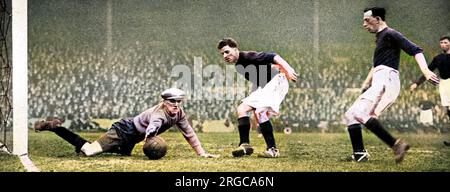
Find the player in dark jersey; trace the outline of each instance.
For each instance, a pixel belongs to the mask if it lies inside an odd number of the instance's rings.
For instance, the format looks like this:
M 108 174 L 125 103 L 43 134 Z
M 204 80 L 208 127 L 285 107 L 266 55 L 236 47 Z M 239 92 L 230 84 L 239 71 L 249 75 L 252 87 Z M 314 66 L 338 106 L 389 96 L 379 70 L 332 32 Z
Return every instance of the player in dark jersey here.
M 83 138 L 67 129 L 61 126 L 61 122 L 57 119 L 37 122 L 34 127 L 36 131 L 43 131 L 47 130 L 53 132 L 74 146 L 77 153 L 81 152 L 87 156 L 91 156 L 105 152 L 117 153 L 130 156 L 135 144 L 164 132 L 174 125 L 176 125 L 183 135 L 186 140 L 200 157 L 219 157 L 216 155 L 206 153 L 201 144 L 194 130 L 189 124 L 185 114 L 180 105 L 186 95 L 182 90 L 175 88 L 170 88 L 161 93 L 162 100 L 158 105 L 146 110 L 134 118 L 126 118 L 114 123 L 109 130 L 94 142 L 89 142 Z
M 364 9 L 363 27 L 371 33 L 376 34 L 376 46 L 373 58 L 373 66 L 362 86 L 362 90 L 365 90 L 345 114 L 345 119 L 348 126 L 348 130 L 353 149 L 352 159 L 358 162 L 368 160 L 369 155 L 364 147 L 361 130 L 363 124 L 390 147 L 394 150 L 395 160 L 398 163 L 402 161 L 409 147 L 409 146 L 404 140 L 395 138 L 385 130 L 377 118 L 381 113 L 395 101 L 399 94 L 400 90 L 399 68 L 400 54 L 401 50 L 414 57 L 425 77 L 433 83 L 438 84 L 439 80 L 435 74 L 428 69 L 423 53 L 422 49 L 403 36 L 402 34 L 393 29 L 388 27 L 385 21 L 385 9 L 376 7 Z
M 266 150 L 258 156 L 271 158 L 280 156 L 280 153 L 276 146 L 272 125 L 270 121 L 270 116 L 279 114 L 279 107 L 288 91 L 288 80 L 297 81 L 297 73 L 285 60 L 275 53 L 268 52 L 240 51 L 236 41 L 231 38 L 224 38 L 218 44 L 218 49 L 225 61 L 231 64 L 235 64 L 237 72 L 244 76 L 248 81 L 252 82 L 253 88 L 253 92 L 247 97 L 243 101 L 237 108 L 238 116 L 238 127 L 240 138 L 239 148 L 232 152 L 233 157 L 240 157 L 246 155 L 251 155 L 253 152 L 253 148 L 250 144 L 249 136 L 250 126 L 250 120 L 247 112 L 254 112 L 258 122 L 260 130 L 264 138 L 267 145 Z M 275 68 L 279 69 L 280 73 L 275 72 Z
M 448 117 L 450 118 L 450 36 L 444 36 L 440 38 L 440 46 L 443 52 L 440 54 L 434 57 L 432 61 L 428 67 L 431 71 L 438 69 L 440 78 L 439 93 L 440 91 L 441 104 L 446 108 Z M 425 76 L 422 75 L 421 77 L 414 81 L 410 87 L 411 92 L 414 90 L 425 81 Z M 444 141 L 445 146 L 450 146 L 450 142 Z

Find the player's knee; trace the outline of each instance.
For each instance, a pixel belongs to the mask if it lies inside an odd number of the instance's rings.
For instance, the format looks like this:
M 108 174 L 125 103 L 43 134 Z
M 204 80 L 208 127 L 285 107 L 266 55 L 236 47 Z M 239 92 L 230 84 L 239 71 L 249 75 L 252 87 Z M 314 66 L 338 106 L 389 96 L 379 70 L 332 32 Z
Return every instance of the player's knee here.
M 358 110 L 354 112 L 354 117 L 356 120 L 357 121 L 362 124 L 365 124 L 372 116 L 369 114 L 363 111 L 358 111 Z
M 368 119 L 369 115 L 364 113 L 364 112 L 354 109 L 346 112 L 344 116 L 345 116 L 345 120 L 347 125 L 350 125 L 358 123 L 362 123 L 364 124 L 366 119 Z
M 264 112 L 262 113 L 257 114 L 258 119 L 257 117 L 257 119 L 259 124 L 265 123 L 266 122 L 270 120 L 269 116 Z
M 240 104 L 242 105 L 239 105 L 237 109 L 238 115 L 240 117 L 247 116 L 248 108 L 248 106 L 244 105 Z
M 98 142 L 96 141 L 92 143 L 89 143 L 87 142 L 82 146 L 81 151 L 87 156 L 92 156 L 98 154 L 102 152 L 102 148 Z

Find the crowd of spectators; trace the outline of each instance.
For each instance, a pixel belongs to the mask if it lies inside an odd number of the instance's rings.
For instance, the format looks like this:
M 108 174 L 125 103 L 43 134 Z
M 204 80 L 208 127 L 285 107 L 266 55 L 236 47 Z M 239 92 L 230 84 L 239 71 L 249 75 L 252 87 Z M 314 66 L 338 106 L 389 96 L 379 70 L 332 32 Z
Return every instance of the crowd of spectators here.
M 114 47 L 110 50 L 97 50 L 93 48 L 73 49 L 59 47 L 49 44 L 34 45 L 29 47 L 29 118 L 57 117 L 75 122 L 84 122 L 90 119 L 114 119 L 136 115 L 147 108 L 160 102 L 159 92 L 173 85 L 178 77 L 170 77 L 173 67 L 180 64 L 184 64 L 190 67 L 193 73 L 194 56 L 202 58 L 204 68 L 208 64 L 224 64 L 219 54 L 213 50 L 208 52 L 174 51 L 155 50 L 137 42 L 135 46 L 118 48 Z M 346 128 L 342 123 L 343 114 L 360 93 L 360 86 L 370 68 L 370 58 L 366 56 L 352 55 L 346 57 L 324 54 L 318 59 L 314 59 L 312 55 L 300 55 L 307 52 L 299 51 L 299 53 L 287 54 L 284 58 L 297 69 L 300 75 L 298 83 L 291 83 L 290 91 L 281 107 L 282 115 L 278 118 L 283 122 L 288 122 L 294 131 L 318 131 L 318 125 L 324 122 L 333 129 L 342 131 Z M 402 77 L 402 92 L 397 101 L 379 118 L 386 123 L 387 127 L 401 131 L 414 131 L 419 127 L 418 120 L 420 109 L 421 93 L 411 93 L 407 90 L 409 83 L 414 77 Z M 183 104 L 186 111 L 190 118 L 198 120 L 207 120 L 234 119 L 236 106 L 241 102 L 237 99 L 232 100 L 220 99 L 202 99 L 200 100 L 190 100 Z M 440 109 L 436 108 L 435 122 L 442 127 L 448 126 L 449 121 Z M 426 91 L 430 100 L 437 105 L 440 101 L 437 91 L 431 87 L 425 87 L 422 91 Z M 204 82 L 209 79 L 204 76 Z

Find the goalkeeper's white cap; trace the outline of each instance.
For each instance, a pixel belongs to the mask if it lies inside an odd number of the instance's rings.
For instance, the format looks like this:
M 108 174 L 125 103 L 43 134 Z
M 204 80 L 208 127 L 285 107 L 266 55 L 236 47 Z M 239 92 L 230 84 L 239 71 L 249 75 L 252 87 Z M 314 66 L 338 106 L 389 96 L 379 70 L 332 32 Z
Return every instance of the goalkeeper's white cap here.
M 177 88 L 170 88 L 165 90 L 161 93 L 161 97 L 165 100 L 172 99 L 184 99 L 185 95 L 184 91 L 181 90 Z

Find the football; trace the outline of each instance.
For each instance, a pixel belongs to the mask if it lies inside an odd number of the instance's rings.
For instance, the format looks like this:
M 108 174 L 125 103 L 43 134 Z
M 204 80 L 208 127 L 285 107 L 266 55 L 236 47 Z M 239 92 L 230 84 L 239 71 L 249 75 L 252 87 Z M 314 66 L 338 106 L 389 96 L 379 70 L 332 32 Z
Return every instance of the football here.
M 283 132 L 286 134 L 291 134 L 292 133 L 292 129 L 288 127 L 287 127 L 283 129 Z
M 168 146 L 164 139 L 158 136 L 153 136 L 155 137 L 148 138 L 146 139 L 143 147 L 143 151 L 146 156 L 150 159 L 154 160 L 159 159 L 165 156 L 167 152 Z

